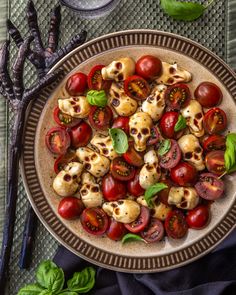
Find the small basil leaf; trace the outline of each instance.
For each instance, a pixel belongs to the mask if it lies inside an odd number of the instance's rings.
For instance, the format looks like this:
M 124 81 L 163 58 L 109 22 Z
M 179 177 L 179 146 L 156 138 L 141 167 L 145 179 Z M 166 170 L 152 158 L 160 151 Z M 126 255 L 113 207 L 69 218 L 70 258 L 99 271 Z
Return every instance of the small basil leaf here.
M 231 173 L 236 171 L 236 135 L 235 133 L 231 133 L 226 136 L 226 149 L 224 154 L 225 166 L 227 173 Z
M 69 291 L 63 291 L 59 293 L 56 294 L 59 295 L 78 295 L 78 293 L 77 292 Z
M 39 295 L 53 295 L 56 293 L 52 293 L 54 292 L 47 290 L 42 291 Z
M 96 273 L 93 267 L 88 267 L 86 268 L 80 272 L 78 272 L 74 273 L 73 277 L 67 282 L 68 289 L 71 291 L 79 293 L 86 293 L 90 291 L 93 287 L 95 283 L 95 275 Z
M 166 139 L 162 141 L 160 146 L 158 150 L 158 155 L 162 156 L 164 155 L 169 151 L 171 147 L 171 143 L 170 139 Z
M 142 238 L 139 236 L 135 234 L 127 233 L 129 234 L 124 235 L 122 239 L 122 244 L 129 242 L 136 241 L 141 241 L 146 243 L 146 241 Z
M 186 120 L 181 114 L 180 116 L 179 114 L 178 119 L 174 127 L 174 131 L 177 132 L 185 128 L 186 128 Z
M 112 144 L 114 148 L 114 149 L 118 154 L 122 154 L 126 152 L 127 151 L 129 146 L 128 145 L 128 138 L 126 134 L 122 129 L 116 128 L 112 128 L 110 129 L 109 130 L 109 134 L 112 140 Z
M 153 200 L 152 200 L 155 195 L 162 190 L 168 187 L 166 184 L 162 183 L 157 183 L 149 187 L 148 188 L 145 192 L 144 198 L 148 206 L 149 207 L 153 207 Z
M 86 96 L 88 101 L 90 105 L 94 105 L 102 107 L 105 107 L 107 104 L 107 98 L 106 94 L 104 90 L 91 90 L 87 92 L 87 96 Z
M 41 294 L 41 292 L 45 289 L 40 286 L 41 285 L 35 284 L 31 284 L 27 285 L 22 288 L 18 291 L 17 295 L 37 295 Z

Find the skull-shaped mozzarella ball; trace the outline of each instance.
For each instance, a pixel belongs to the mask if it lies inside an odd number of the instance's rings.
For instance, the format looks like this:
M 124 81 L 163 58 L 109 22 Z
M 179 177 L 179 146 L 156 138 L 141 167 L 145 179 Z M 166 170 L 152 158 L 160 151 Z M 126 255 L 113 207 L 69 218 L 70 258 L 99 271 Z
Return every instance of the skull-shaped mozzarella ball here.
M 187 82 L 191 81 L 192 77 L 191 73 L 181 67 L 176 64 L 178 63 L 170 64 L 166 62 L 162 62 L 162 74 L 159 78 L 155 80 L 158 84 L 172 85 L 181 82 Z
M 53 188 L 58 195 L 64 197 L 71 195 L 73 195 L 77 190 L 79 185 L 78 184 L 78 178 L 81 174 L 83 169 L 83 165 L 81 163 L 75 162 L 71 162 L 66 166 L 64 170 L 60 171 L 55 178 L 53 182 Z
M 82 184 L 89 183 L 87 184 L 92 184 L 96 183 L 96 181 L 93 175 L 92 175 L 88 172 L 83 172 L 81 176 L 81 182 Z
M 168 88 L 164 85 L 162 84 L 156 86 L 151 93 L 147 98 L 142 104 L 142 111 L 149 114 L 151 117 L 153 121 L 158 121 L 161 117 L 165 107 L 165 90 Z
M 138 151 L 140 152 L 145 151 L 146 147 L 146 143 L 149 138 L 151 134 L 151 130 L 153 123 L 151 118 L 150 115 L 144 112 L 138 112 L 136 113 L 130 117 L 129 123 L 129 127 L 130 135 L 133 137 L 134 141 L 134 148 Z
M 122 200 L 110 202 L 105 202 L 102 207 L 102 208 L 108 215 L 112 217 L 117 221 L 123 223 L 130 223 L 136 220 L 138 217 L 140 213 L 140 205 L 136 202 L 132 200 L 128 199 L 122 199 Z
M 103 156 L 98 153 L 87 147 L 81 147 L 76 150 L 76 154 L 78 158 L 83 164 L 85 169 L 89 172 L 94 176 L 97 177 L 101 177 L 105 175 L 108 172 L 110 163 L 109 159 L 104 156 Z
M 124 83 L 117 83 L 113 82 L 109 91 L 109 103 L 113 108 L 119 116 L 130 116 L 136 112 L 138 105 L 137 101 L 126 95 L 124 91 L 123 84 Z
M 82 119 L 87 117 L 90 111 L 90 105 L 87 100 L 85 96 L 76 96 L 78 97 L 73 97 L 62 99 L 58 99 L 58 106 L 60 110 L 64 113 L 76 118 L 80 118 Z
M 178 140 L 178 142 L 179 146 L 183 154 L 183 159 L 188 162 L 189 162 L 199 171 L 204 170 L 205 168 L 205 166 L 203 158 L 203 150 L 201 146 L 197 137 L 192 134 L 188 134 L 183 136 Z
M 203 113 L 202 108 L 200 104 L 197 100 L 191 100 L 187 106 L 183 109 L 182 108 L 181 112 L 184 118 L 186 118 L 187 125 L 189 128 L 191 133 L 195 135 L 196 137 L 200 137 L 204 135 L 203 120 Z
M 191 187 L 172 187 L 169 192 L 168 198 L 168 202 L 170 205 L 174 205 L 178 208 L 190 210 L 194 208 L 198 205 L 199 201 L 199 197 L 195 188 Z
M 97 148 L 100 154 L 105 156 L 112 160 L 116 157 L 118 156 L 113 147 L 111 138 L 110 136 L 106 136 L 102 134 L 96 133 L 98 134 L 95 134 L 90 143 L 95 147 Z
M 134 74 L 135 70 L 135 63 L 133 59 L 129 57 L 124 57 L 112 62 L 107 66 L 103 68 L 102 68 L 101 72 L 102 74 L 102 78 L 105 80 L 114 80 L 118 82 L 121 81 L 123 81 Z

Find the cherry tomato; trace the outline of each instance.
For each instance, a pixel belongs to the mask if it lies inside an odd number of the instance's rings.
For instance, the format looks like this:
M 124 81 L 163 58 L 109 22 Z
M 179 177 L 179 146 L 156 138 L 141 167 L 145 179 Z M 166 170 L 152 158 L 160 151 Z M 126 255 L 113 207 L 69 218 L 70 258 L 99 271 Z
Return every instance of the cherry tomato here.
M 203 107 L 209 108 L 213 107 L 217 105 L 221 102 L 223 95 L 219 87 L 215 84 L 211 82 L 203 82 L 201 83 L 200 83 L 194 92 L 194 96 Z
M 121 240 L 123 236 L 127 233 L 127 231 L 123 223 L 117 222 L 116 220 L 112 219 L 110 223 L 109 227 L 106 233 L 109 238 L 116 241 Z
M 143 165 L 144 164 L 143 155 L 135 150 L 135 149 L 132 143 L 130 143 L 127 152 L 124 153 L 123 156 L 127 163 L 128 163 L 134 166 L 139 167 Z
M 148 146 L 156 144 L 159 142 L 161 137 L 159 129 L 155 126 L 154 125 L 151 129 L 151 135 L 148 140 L 147 143 Z
M 145 81 L 142 77 L 135 75 L 134 76 L 128 77 L 124 82 L 124 90 L 127 95 L 132 98 L 138 100 L 143 100 L 147 98 L 147 97 L 150 93 L 150 89 L 149 85 L 146 80 Z
M 69 77 L 66 83 L 66 87 L 65 85 L 66 90 L 70 96 L 75 96 L 80 95 L 84 93 L 87 87 L 87 75 L 83 74 L 85 73 L 78 72 Z
M 105 233 L 109 225 L 108 217 L 107 216 L 105 212 L 100 208 L 86 208 L 82 213 L 80 217 L 80 220 L 83 228 L 89 233 L 95 235 L 101 235 Z
M 145 239 L 146 242 L 151 243 L 160 241 L 163 238 L 164 234 L 164 227 L 161 221 L 155 218 L 151 218 L 150 221 L 150 222 L 147 226 L 141 233 L 142 238 Z
M 150 218 L 150 212 L 148 208 L 143 206 L 141 208 L 140 214 L 136 220 L 131 223 L 127 224 L 124 224 L 127 230 L 133 233 L 137 233 L 142 231 L 146 227 L 149 222 Z
M 207 152 L 215 150 L 225 150 L 226 146 L 226 140 L 224 136 L 220 135 L 212 135 L 203 140 L 203 148 L 205 152 Z
M 191 210 L 188 211 L 186 219 L 187 223 L 190 228 L 196 229 L 200 229 L 204 227 L 207 223 L 209 219 L 210 214 L 209 213 L 209 206 L 204 205 L 200 205 Z
M 203 122 L 205 131 L 209 134 L 217 134 L 222 132 L 226 129 L 227 125 L 227 118 L 225 113 L 222 109 L 218 108 L 212 108 L 214 109 L 210 109 L 204 116 Z
M 145 191 L 140 185 L 139 180 L 139 176 L 140 170 L 137 170 L 135 173 L 135 174 L 134 178 L 127 183 L 128 192 L 133 196 L 137 197 L 142 195 L 146 192 Z
M 205 162 L 207 170 L 212 173 L 219 175 L 222 175 L 225 171 L 225 164 L 224 155 L 224 151 L 223 151 L 217 150 L 219 151 L 212 151 L 207 153 L 205 158 Z
M 111 161 L 111 168 L 110 168 L 112 176 L 116 179 L 119 180 L 124 181 L 128 181 L 134 178 L 135 174 L 135 168 L 131 165 L 126 162 L 122 157 L 118 157 Z
M 190 90 L 189 89 L 187 85 L 182 83 L 178 83 L 180 84 L 175 84 L 171 86 L 168 87 L 165 93 L 165 99 L 168 106 L 173 110 L 179 110 L 182 108 L 186 107 L 189 102 L 191 98 Z
M 120 117 L 115 118 L 113 122 L 112 128 L 119 128 L 123 130 L 128 136 L 129 134 L 129 117 L 120 116 Z
M 127 189 L 125 183 L 113 178 L 110 174 L 108 174 L 104 176 L 102 180 L 102 190 L 104 198 L 109 201 L 115 201 L 126 197 Z
M 164 189 L 157 193 L 158 197 L 157 200 L 164 204 L 168 206 L 170 206 L 170 204 L 168 202 L 168 198 L 169 192 L 172 186 L 173 186 L 170 180 L 169 179 L 166 179 L 158 181 L 165 184 L 168 186 L 168 187 Z
M 64 197 L 60 202 L 58 206 L 58 211 L 59 215 L 65 219 L 73 219 L 80 216 L 84 208 L 84 206 L 82 202 L 79 198 L 73 197 Z
M 112 81 L 104 80 L 103 80 L 101 72 L 101 69 L 105 67 L 104 65 L 95 65 L 91 70 L 88 75 L 88 83 L 89 89 L 100 90 L 104 89 L 102 90 L 108 91 L 111 85 Z
M 77 125 L 81 120 L 82 119 L 76 118 L 75 118 L 67 114 L 65 114 L 58 108 L 60 107 L 55 107 L 53 114 L 54 120 L 56 123 L 62 127 L 70 128 Z
M 224 182 L 215 175 L 211 173 L 204 173 L 200 175 L 199 179 L 200 180 L 196 183 L 195 188 L 197 191 L 198 195 L 204 199 L 209 200 L 215 200 L 219 198 L 223 195 L 224 189 Z
M 170 111 L 165 113 L 164 113 L 160 120 L 160 128 L 162 135 L 166 138 L 174 138 L 174 139 L 178 138 L 182 135 L 183 131 L 181 130 L 177 132 L 174 131 L 174 128 L 178 120 L 179 114 L 178 112 Z
M 80 124 L 70 129 L 71 145 L 75 148 L 86 146 L 89 142 L 91 138 L 92 134 L 92 128 L 84 121 L 83 120 Z
M 188 228 L 184 214 L 181 211 L 177 210 L 173 210 L 169 212 L 165 221 L 165 229 L 168 236 L 175 239 L 179 239 L 185 236 L 187 232 Z
M 178 164 L 181 159 L 181 152 L 180 148 L 178 144 L 175 140 L 171 139 L 171 145 L 170 149 L 167 153 L 160 157 L 160 166 L 165 169 L 169 169 L 173 168 Z
M 152 79 L 159 76 L 161 74 L 162 68 L 162 64 L 160 59 L 154 56 L 150 55 L 145 55 L 138 59 L 138 60 L 136 63 L 136 67 L 135 69 L 137 74 L 142 77 L 146 79 Z
M 89 121 L 92 127 L 96 129 L 105 130 L 109 128 L 111 124 L 113 117 L 113 113 L 109 106 L 103 107 L 92 106 L 90 112 L 89 117 Z
M 189 163 L 185 162 L 180 162 L 178 165 L 171 169 L 170 174 L 171 178 L 174 182 L 180 186 L 191 186 L 195 184 L 197 179 L 197 172 L 196 168 Z
M 66 167 L 69 163 L 74 161 L 78 159 L 77 158 L 75 151 L 69 149 L 66 154 L 62 155 L 59 156 L 56 160 L 54 164 L 54 170 L 56 174 L 57 174 Z
M 47 148 L 53 153 L 61 155 L 66 153 L 67 150 L 70 145 L 71 139 L 70 141 L 70 137 L 67 131 L 61 127 L 54 127 L 50 129 L 49 129 L 46 135 L 45 140 Z

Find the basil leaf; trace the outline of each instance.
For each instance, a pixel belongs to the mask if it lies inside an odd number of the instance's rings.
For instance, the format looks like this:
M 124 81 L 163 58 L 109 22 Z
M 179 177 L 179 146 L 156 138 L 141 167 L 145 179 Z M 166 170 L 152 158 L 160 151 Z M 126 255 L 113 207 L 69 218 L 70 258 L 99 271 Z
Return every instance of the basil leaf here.
M 67 282 L 68 289 L 71 291 L 79 293 L 86 293 L 90 291 L 93 287 L 95 283 L 95 275 L 96 273 L 93 267 L 88 267 L 86 268 L 80 272 L 78 272 L 74 273 L 73 277 Z
M 37 295 L 41 294 L 41 292 L 45 289 L 40 286 L 41 285 L 35 284 L 31 284 L 27 285 L 22 288 L 18 291 L 17 295 Z
M 146 243 L 146 241 L 142 238 L 139 236 L 135 234 L 127 233 L 129 234 L 124 235 L 121 241 L 122 241 L 122 244 L 129 242 L 136 241 L 141 241 Z
M 170 139 L 166 139 L 162 141 L 160 146 L 158 150 L 158 155 L 162 156 L 164 155 L 169 151 L 171 147 L 171 143 Z
M 179 114 L 178 119 L 174 127 L 174 131 L 177 132 L 185 128 L 186 128 L 186 120 L 181 114 L 180 116 Z
M 42 291 L 39 295 L 53 295 L 56 293 L 52 293 L 54 292 L 47 290 Z
M 117 153 L 121 154 L 125 153 L 128 149 L 128 138 L 126 134 L 122 129 L 116 128 L 112 128 L 110 129 L 109 130 L 109 134 L 112 140 L 112 144 L 114 148 L 114 149 Z
M 59 293 L 56 294 L 59 295 L 78 295 L 78 293 L 77 292 L 69 291 L 63 291 Z
M 104 90 L 91 90 L 87 92 L 87 96 L 86 97 L 90 105 L 94 105 L 102 107 L 105 107 L 107 104 L 107 98 L 106 94 Z
M 166 184 L 162 183 L 157 183 L 149 187 L 148 188 L 145 192 L 144 197 L 145 200 L 148 206 L 149 207 L 153 207 L 153 200 L 152 200 L 155 195 L 162 190 L 168 187 Z
M 231 133 L 226 136 L 226 149 L 224 154 L 225 166 L 227 173 L 231 173 L 236 171 L 236 135 L 235 133 Z

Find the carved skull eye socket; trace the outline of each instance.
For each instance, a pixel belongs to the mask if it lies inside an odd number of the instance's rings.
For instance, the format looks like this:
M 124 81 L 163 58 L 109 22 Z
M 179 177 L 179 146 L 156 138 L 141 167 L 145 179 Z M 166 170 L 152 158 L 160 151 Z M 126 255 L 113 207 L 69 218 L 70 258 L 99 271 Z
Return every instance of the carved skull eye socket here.
M 116 64 L 116 68 L 119 70 L 123 69 L 122 68 L 122 63 L 118 62 Z
M 122 81 L 123 79 L 123 75 L 124 74 L 120 73 L 117 78 L 118 78 L 119 81 Z
M 94 192 L 94 193 L 99 191 L 98 187 L 94 186 L 96 187 L 92 187 L 91 191 Z
M 120 207 L 119 209 L 118 207 L 114 209 L 114 213 L 117 215 L 120 215 Z
M 133 128 L 132 127 L 130 133 L 133 135 L 137 134 L 137 129 Z
M 80 192 L 82 196 L 84 196 L 88 194 L 88 191 L 84 189 L 85 190 L 81 190 Z
M 184 159 L 191 159 L 192 157 L 192 152 L 189 152 L 185 153 L 184 157 L 186 158 Z
M 63 178 L 65 181 L 69 182 L 71 180 L 71 176 L 69 174 L 65 174 Z
M 117 99 L 113 99 L 112 101 L 112 105 L 115 107 L 118 107 L 120 103 L 121 102 Z
M 202 151 L 200 147 L 196 147 L 195 150 L 196 153 L 200 153 Z
M 169 78 L 167 81 L 168 84 L 173 84 L 174 83 L 174 79 L 173 78 Z
M 97 157 L 97 155 L 96 154 L 92 154 L 91 159 L 93 162 Z
M 91 165 L 87 163 L 86 163 L 84 167 L 85 167 L 86 170 L 90 170 L 91 169 Z
M 169 73 L 172 74 L 174 74 L 176 71 L 175 67 L 170 67 L 169 69 Z
M 199 120 L 200 119 L 202 118 L 202 113 L 197 113 L 195 117 L 195 118 Z
M 113 90 L 113 94 L 116 98 L 120 98 L 120 96 L 118 92 L 114 91 Z
M 149 130 L 147 128 L 143 128 L 142 127 L 141 132 L 143 135 L 148 135 L 149 134 Z

